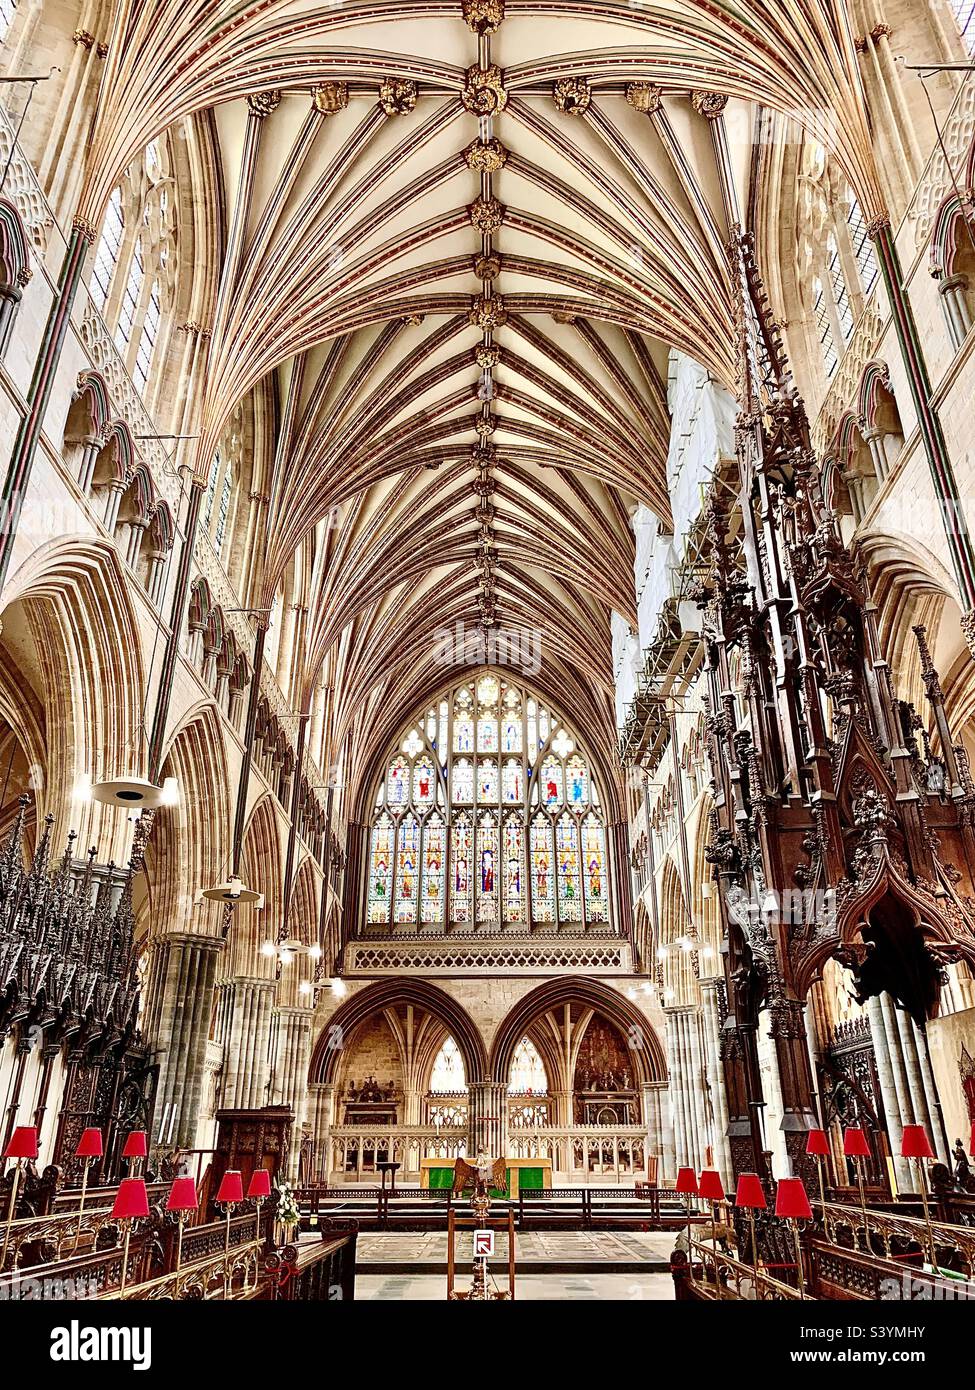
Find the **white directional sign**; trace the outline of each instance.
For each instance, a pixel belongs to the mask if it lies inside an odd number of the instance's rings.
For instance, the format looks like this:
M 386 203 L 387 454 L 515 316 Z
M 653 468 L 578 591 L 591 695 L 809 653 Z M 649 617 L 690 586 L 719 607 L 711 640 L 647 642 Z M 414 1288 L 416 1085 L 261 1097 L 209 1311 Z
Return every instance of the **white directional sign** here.
M 475 1257 L 482 1257 L 486 1258 L 493 1257 L 495 1252 L 494 1237 L 494 1231 L 487 1229 L 476 1229 L 473 1234 L 473 1253 Z

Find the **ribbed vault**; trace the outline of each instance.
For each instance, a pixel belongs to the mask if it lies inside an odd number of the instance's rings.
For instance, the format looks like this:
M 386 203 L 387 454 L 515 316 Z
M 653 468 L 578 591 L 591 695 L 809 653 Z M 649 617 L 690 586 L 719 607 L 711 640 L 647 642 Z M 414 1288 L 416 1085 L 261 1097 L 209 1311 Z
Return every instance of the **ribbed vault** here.
M 331 688 L 329 739 L 345 752 L 346 776 L 360 777 L 400 710 L 434 687 L 433 637 L 440 628 L 528 629 L 542 644 L 542 687 L 607 749 L 613 740 L 610 610 L 633 620 L 631 514 L 642 503 L 668 524 L 669 351 L 691 354 L 727 389 L 736 386 L 736 327 L 724 247 L 754 182 L 756 102 L 812 125 L 842 166 L 869 218 L 883 212 L 852 35 L 842 3 L 784 4 L 779 0 L 650 0 L 637 6 L 600 0 L 382 0 L 337 4 L 160 0 L 117 7 L 80 211 L 95 226 L 116 178 L 155 134 L 212 107 L 224 181 L 219 280 L 193 467 L 203 479 L 230 414 L 251 391 L 270 392 L 278 411 L 276 453 L 265 478 L 267 533 L 255 602 L 268 608 L 301 547 L 316 554 L 299 698 L 321 679 Z M 726 107 L 732 154 L 716 155 L 711 118 Z

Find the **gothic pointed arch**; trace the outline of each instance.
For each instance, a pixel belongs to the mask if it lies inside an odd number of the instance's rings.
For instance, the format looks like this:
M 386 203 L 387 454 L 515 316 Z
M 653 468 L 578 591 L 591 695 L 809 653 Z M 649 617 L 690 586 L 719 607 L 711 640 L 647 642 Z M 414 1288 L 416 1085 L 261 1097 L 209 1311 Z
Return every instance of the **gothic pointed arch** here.
M 413 1004 L 438 1020 L 454 1039 L 461 1053 L 467 1082 L 486 1076 L 487 1056 L 480 1032 L 468 1013 L 451 995 L 426 981 L 405 977 L 400 979 L 375 982 L 355 992 L 327 1020 L 315 1043 L 308 1075 L 313 1082 L 332 1082 L 339 1067 L 341 1048 L 336 1042 L 351 1036 L 354 1029 L 370 1016 L 390 1006 L 402 1004 Z
M 507 1084 L 514 1050 L 538 1018 L 564 1005 L 579 1005 L 606 1018 L 622 1035 L 632 1052 L 634 1073 L 640 1082 L 652 1082 L 665 1078 L 666 1068 L 663 1048 L 652 1022 L 634 1003 L 618 990 L 599 980 L 568 977 L 551 980 L 530 991 L 512 1008 L 498 1026 L 490 1050 L 490 1072 L 492 1079 Z

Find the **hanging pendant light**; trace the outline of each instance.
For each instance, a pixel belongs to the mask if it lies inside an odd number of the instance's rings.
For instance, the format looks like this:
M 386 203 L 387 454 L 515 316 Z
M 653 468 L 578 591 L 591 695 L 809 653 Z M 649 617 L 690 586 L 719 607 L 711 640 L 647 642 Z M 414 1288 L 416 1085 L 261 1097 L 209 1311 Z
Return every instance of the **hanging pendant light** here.
M 175 804 L 178 799 L 177 784 L 175 778 L 167 778 L 162 787 L 141 777 L 128 777 L 96 782 L 90 786 L 90 798 L 103 804 L 118 806 L 130 810 L 156 809 L 161 806 Z
M 199 891 L 199 898 L 219 902 L 229 906 L 253 905 L 259 908 L 264 907 L 264 899 L 262 894 L 246 886 L 239 877 L 233 876 L 227 881 Z

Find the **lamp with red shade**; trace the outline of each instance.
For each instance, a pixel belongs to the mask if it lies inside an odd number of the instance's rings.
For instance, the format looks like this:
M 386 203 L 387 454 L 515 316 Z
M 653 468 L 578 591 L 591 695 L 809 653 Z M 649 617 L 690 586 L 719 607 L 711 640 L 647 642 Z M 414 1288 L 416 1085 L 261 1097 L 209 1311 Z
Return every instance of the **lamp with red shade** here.
M 233 1210 L 244 1200 L 242 1177 L 240 1170 L 227 1170 L 224 1173 L 214 1200 L 216 1205 L 225 1207 L 225 1257 L 229 1256 L 230 1242 L 230 1227 Z M 225 1271 L 225 1283 L 229 1285 L 229 1265 Z
M 84 1130 L 81 1135 L 75 1151 L 75 1157 L 83 1160 L 81 1192 L 78 1217 L 78 1225 L 73 1248 L 77 1251 L 82 1230 L 84 1208 L 91 1160 L 103 1157 L 103 1137 L 100 1129 L 92 1127 Z
M 260 1223 L 261 1212 L 263 1204 L 271 1195 L 271 1174 L 266 1168 L 258 1167 L 252 1173 L 248 1184 L 246 1197 L 254 1203 Z
M 812 1212 L 802 1178 L 783 1178 L 777 1182 L 775 1216 L 788 1222 L 793 1231 L 797 1268 L 798 1283 L 800 1298 L 806 1298 L 802 1257 L 798 1221 L 812 1219 Z
M 812 1128 L 807 1133 L 806 1155 L 816 1157 L 821 1204 L 825 1205 L 824 1163 L 830 1152 L 828 1136 L 823 1129 Z
M 975 1122 L 972 1123 L 969 1145 L 969 1154 L 975 1158 Z
M 117 1191 L 112 1213 L 112 1219 L 117 1221 L 123 1233 L 123 1252 L 120 1285 L 120 1293 L 124 1292 L 127 1278 L 130 1240 L 134 1222 L 148 1217 L 149 1213 L 148 1196 L 144 1179 L 137 1177 L 132 1177 L 121 1180 Z
M 136 1131 L 129 1132 L 121 1156 L 128 1161 L 128 1172 L 131 1177 L 136 1170 L 135 1166 L 138 1160 L 146 1160 L 148 1148 L 146 1131 Z
M 726 1196 L 723 1181 L 719 1172 L 713 1169 L 704 1169 L 701 1174 L 698 1185 L 699 1195 L 710 1203 L 711 1211 L 712 1245 L 714 1280 L 716 1287 L 719 1283 L 718 1272 L 718 1260 L 716 1239 L 717 1207 L 719 1202 L 724 1202 Z
M 687 1245 L 689 1266 L 692 1270 L 693 1264 L 691 1250 L 691 1198 L 697 1196 L 699 1191 L 696 1170 L 688 1167 L 680 1167 L 678 1172 L 675 1184 L 675 1192 L 684 1196 L 687 1227 Z
M 741 1173 L 738 1178 L 735 1200 L 736 1207 L 747 1210 L 750 1228 L 753 1268 L 759 1268 L 754 1211 L 767 1208 L 765 1193 L 758 1175 L 754 1173 Z
M 858 1179 L 861 1207 L 863 1234 L 863 1249 L 865 1253 L 870 1254 L 870 1247 L 866 1206 L 863 1160 L 870 1156 L 870 1148 L 866 1133 L 860 1126 L 850 1126 L 844 1132 L 844 1156 L 854 1160 Z
M 927 1184 L 926 1161 L 936 1156 L 925 1127 L 918 1124 L 904 1125 L 902 1133 L 901 1156 L 916 1162 L 918 1169 L 918 1180 L 928 1238 L 930 1260 L 933 1272 L 937 1272 L 938 1267 L 937 1254 L 933 1229 L 931 1224 L 927 1194 Z
M 13 1175 L 0 1264 L 0 1269 L 4 1268 L 9 1241 L 10 1230 L 14 1217 L 22 1163 L 36 1160 L 38 1156 L 38 1133 L 36 1127 L 22 1126 L 14 1129 L 3 1153 L 3 1159 L 13 1159 L 15 1163 Z
M 173 1183 L 166 1204 L 166 1211 L 176 1213 L 178 1225 L 176 1264 L 176 1272 L 180 1270 L 183 1233 L 183 1229 L 189 1213 L 197 1211 L 199 1202 L 193 1177 L 176 1177 Z

